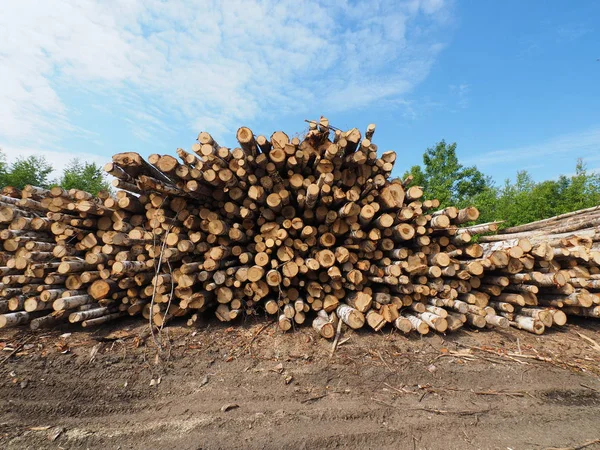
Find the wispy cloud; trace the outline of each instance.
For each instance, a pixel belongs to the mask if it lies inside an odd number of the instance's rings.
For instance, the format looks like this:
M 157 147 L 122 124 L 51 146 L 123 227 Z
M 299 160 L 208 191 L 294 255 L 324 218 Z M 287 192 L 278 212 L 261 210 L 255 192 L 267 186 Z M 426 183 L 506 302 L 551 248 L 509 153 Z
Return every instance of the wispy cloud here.
M 564 24 L 560 26 L 556 29 L 557 36 L 559 41 L 564 41 L 569 42 L 574 41 L 588 34 L 592 30 L 588 26 L 582 23 L 571 23 L 569 24 Z
M 449 86 L 451 96 L 455 103 L 450 108 L 454 110 L 459 109 L 464 109 L 468 107 L 469 103 L 469 97 L 470 87 L 467 83 L 462 83 L 457 85 L 454 84 Z
M 219 133 L 230 131 L 234 124 L 265 114 L 274 116 L 309 107 L 336 110 L 361 108 L 378 101 L 401 98 L 425 78 L 444 43 L 440 30 L 448 20 L 449 8 L 443 0 L 376 0 L 364 9 L 350 0 L 332 0 L 328 2 L 284 0 L 249 1 L 137 0 L 94 1 L 89 0 L 22 0 L 3 3 L 0 26 L 3 31 L 0 51 L 0 139 L 15 145 L 55 142 L 70 134 L 98 133 L 94 124 L 87 130 L 74 125 L 78 104 L 87 102 L 87 107 L 106 112 L 117 106 L 123 109 L 132 134 L 142 141 L 150 140 L 166 129 L 173 118 L 196 130 L 209 128 Z
M 589 161 L 598 159 L 598 154 L 600 151 L 600 127 L 596 127 L 588 130 L 558 136 L 537 144 L 494 151 L 474 156 L 464 162 L 467 164 L 475 164 L 480 167 L 484 167 L 499 164 L 507 163 L 512 164 L 529 160 L 538 160 L 551 157 L 562 156 L 568 155 L 574 158 L 581 157 Z

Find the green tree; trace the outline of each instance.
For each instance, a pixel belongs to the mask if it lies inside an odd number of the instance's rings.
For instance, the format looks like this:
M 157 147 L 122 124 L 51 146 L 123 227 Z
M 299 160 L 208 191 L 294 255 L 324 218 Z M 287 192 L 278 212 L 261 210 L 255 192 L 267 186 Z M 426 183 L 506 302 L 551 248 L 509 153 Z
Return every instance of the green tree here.
M 106 191 L 110 190 L 110 186 L 101 167 L 94 163 L 82 163 L 77 159 L 73 159 L 65 169 L 59 184 L 65 189 L 80 189 L 91 193 L 95 195 L 100 191 Z
M 403 179 L 410 175 L 412 178 L 411 184 L 417 186 L 425 186 L 426 182 L 426 177 L 420 165 L 416 165 L 411 167 L 411 169 L 404 174 Z
M 434 147 L 427 149 L 423 156 L 423 166 L 413 166 L 409 172 L 405 173 L 405 177 L 410 174 L 414 177 L 411 184 L 423 186 L 426 198 L 437 198 L 440 202 L 441 208 L 455 204 L 460 206 L 482 192 L 483 190 L 492 186 L 491 178 L 487 177 L 474 166 L 466 167 L 459 163 L 456 153 L 456 143 L 448 144 L 443 140 Z
M 574 175 L 568 176 L 562 175 L 558 179 L 535 182 L 527 171 L 518 171 L 514 182 L 507 178 L 502 186 L 496 187 L 490 177 L 486 176 L 475 167 L 465 167 L 458 161 L 455 143 L 449 145 L 444 141 L 440 141 L 435 147 L 427 149 L 423 156 L 423 165 L 415 165 L 402 177 L 413 176 L 412 184 L 422 186 L 424 190 L 424 197 L 429 199 L 436 198 L 440 200 L 440 208 L 452 205 L 462 208 L 471 205 L 476 206 L 480 212 L 479 223 L 499 220 L 504 222 L 500 227 L 509 227 L 543 219 L 567 212 L 590 207 L 600 204 L 600 175 L 588 172 L 585 164 L 580 158 L 577 162 Z
M 7 169 L 6 157 L 2 149 L 0 147 L 0 187 L 5 186 L 5 184 L 4 180 L 6 175 Z
M 535 182 L 527 171 L 518 172 L 514 183 L 507 179 L 502 187 L 496 190 L 494 195 L 487 196 L 485 190 L 471 199 L 473 203 L 481 212 L 479 222 L 485 222 L 496 220 L 505 220 L 501 227 L 509 227 L 543 219 L 568 212 L 593 206 L 600 204 L 600 175 L 588 173 L 582 160 L 578 160 L 574 175 L 570 176 L 561 175 L 557 180 L 548 180 L 540 182 Z
M 561 188 L 559 194 L 559 201 L 556 208 L 558 214 L 578 209 L 582 209 L 600 204 L 600 176 L 596 174 L 591 174 L 587 172 L 587 167 L 583 160 L 579 158 L 576 163 L 575 174 L 569 178 L 562 175 L 557 182 Z
M 498 217 L 503 217 L 499 210 L 498 203 L 499 193 L 499 189 L 494 186 L 491 183 L 482 189 L 482 190 L 471 197 L 456 205 L 457 207 L 476 206 L 480 212 L 478 223 L 484 223 L 498 220 Z
M 21 189 L 29 184 L 45 188 L 50 187 L 53 183 L 49 178 L 54 169 L 52 166 L 44 157 L 32 155 L 26 158 L 19 158 L 7 168 L 4 162 L 2 163 L 1 186 L 12 186 Z

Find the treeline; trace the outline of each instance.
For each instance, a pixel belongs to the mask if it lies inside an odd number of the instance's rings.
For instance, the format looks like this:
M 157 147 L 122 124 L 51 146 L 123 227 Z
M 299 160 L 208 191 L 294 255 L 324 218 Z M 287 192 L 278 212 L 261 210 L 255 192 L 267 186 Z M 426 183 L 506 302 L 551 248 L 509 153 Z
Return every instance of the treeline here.
M 96 195 L 100 191 L 110 191 L 110 186 L 101 167 L 94 163 L 82 162 L 76 158 L 70 161 L 59 179 L 52 179 L 51 176 L 54 170 L 53 166 L 43 157 L 37 156 L 21 157 L 8 165 L 4 154 L 0 149 L 0 188 L 7 186 L 13 186 L 20 189 L 29 184 L 45 188 L 60 186 L 65 189 L 81 189 Z
M 441 141 L 434 147 L 427 149 L 423 156 L 423 164 L 414 166 L 403 175 L 404 180 L 409 174 L 413 176 L 412 184 L 423 186 L 426 198 L 439 198 L 442 207 L 453 205 L 461 207 L 475 205 L 480 211 L 479 224 L 497 220 L 505 220 L 501 227 L 514 226 L 550 217 L 567 212 L 594 206 L 600 204 L 600 175 L 587 172 L 585 164 L 581 159 L 577 160 L 573 176 L 562 175 L 554 180 L 535 182 L 527 171 L 517 171 L 515 182 L 508 179 L 501 185 L 496 185 L 491 177 L 485 175 L 474 166 L 466 167 L 460 164 L 456 155 L 456 143 L 451 144 Z

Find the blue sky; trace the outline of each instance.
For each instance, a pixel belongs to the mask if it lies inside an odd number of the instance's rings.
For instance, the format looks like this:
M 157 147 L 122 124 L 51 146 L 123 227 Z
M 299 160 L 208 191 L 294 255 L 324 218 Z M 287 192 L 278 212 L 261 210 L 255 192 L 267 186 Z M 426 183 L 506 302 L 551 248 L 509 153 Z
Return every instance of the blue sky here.
M 423 151 L 442 139 L 458 143 L 459 159 L 465 164 L 474 164 L 499 182 L 525 168 L 538 180 L 574 172 L 576 158 L 583 157 L 590 169 L 600 171 L 600 2 L 455 0 L 427 0 L 355 2 L 346 0 L 316 1 L 212 1 L 170 0 L 58 1 L 6 0 L 0 19 L 4 39 L 0 41 L 0 146 L 10 160 L 35 153 L 43 155 L 60 170 L 72 156 L 103 164 L 114 152 L 173 153 L 177 147 L 190 148 L 199 131 L 211 131 L 221 145 L 235 146 L 235 130 L 244 124 L 260 135 L 282 129 L 292 136 L 305 130 L 304 120 L 326 115 L 334 126 L 345 128 L 377 123 L 375 141 L 381 150 L 395 149 L 399 155 L 395 170 L 398 174 L 421 161 Z

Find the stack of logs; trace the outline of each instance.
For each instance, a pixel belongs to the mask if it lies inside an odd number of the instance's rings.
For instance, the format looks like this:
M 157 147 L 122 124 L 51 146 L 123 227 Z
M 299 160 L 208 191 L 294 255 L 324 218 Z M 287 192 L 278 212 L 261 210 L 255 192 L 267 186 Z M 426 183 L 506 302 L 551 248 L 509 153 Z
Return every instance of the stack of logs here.
M 504 288 L 503 296 L 511 295 L 513 307 L 500 314 L 517 324 L 528 323 L 532 328 L 528 330 L 541 334 L 545 328 L 554 324 L 561 325 L 566 322 L 566 315 L 571 315 L 600 318 L 600 206 L 573 212 L 531 223 L 504 229 L 499 235 L 482 236 L 478 239 L 486 252 L 501 248 L 518 259 L 502 281 Z M 486 292 L 492 293 L 493 286 L 485 286 Z
M 0 255 L 0 328 L 28 323 L 32 330 L 69 322 L 89 327 L 127 316 L 141 316 L 158 327 L 175 317 L 185 317 L 190 326 L 210 312 L 226 323 L 244 315 L 273 315 L 283 331 L 311 320 L 313 328 L 325 338 L 332 338 L 339 323 L 357 330 L 365 325 L 377 331 L 389 324 L 404 333 L 455 330 L 466 324 L 472 327 L 516 327 L 541 334 L 545 327 L 565 324 L 566 314 L 598 315 L 598 298 L 589 289 L 598 282 L 598 255 L 593 244 L 596 235 L 539 237 L 536 230 L 562 231 L 560 218 L 519 230 L 517 235 L 482 236 L 480 244 L 471 242 L 474 235 L 497 231 L 497 223 L 466 226 L 480 216 L 476 208 L 440 208 L 437 200 L 422 200 L 422 189 L 407 180 L 389 179 L 397 156 L 391 151 L 380 153 L 372 140 L 376 126 L 369 124 L 363 137 L 357 128 L 342 132 L 323 119 L 311 122 L 303 140 L 276 131 L 267 139 L 242 126 L 237 133 L 238 148 L 220 147 L 208 132 L 200 133 L 190 152 L 178 148 L 177 156 L 153 154 L 146 160 L 136 153 L 118 153 L 104 168 L 112 177 L 116 193 L 94 196 L 82 191 L 28 186 L 21 191 L 5 187 L 0 198 L 0 240 L 4 251 Z M 583 225 L 599 216 L 596 210 L 575 221 Z

